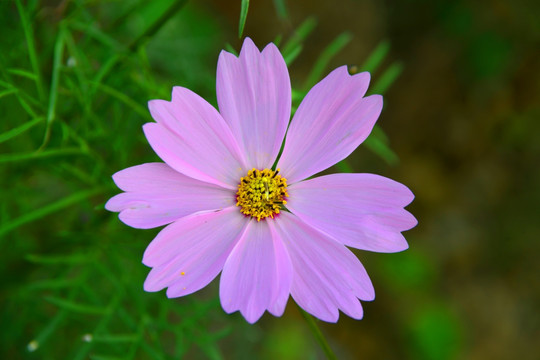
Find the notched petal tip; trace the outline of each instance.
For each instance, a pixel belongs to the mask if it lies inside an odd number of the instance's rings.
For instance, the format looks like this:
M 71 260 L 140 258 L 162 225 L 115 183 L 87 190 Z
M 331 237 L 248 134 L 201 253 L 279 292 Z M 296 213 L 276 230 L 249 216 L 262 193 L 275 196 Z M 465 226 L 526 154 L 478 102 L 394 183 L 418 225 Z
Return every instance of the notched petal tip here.
M 245 52 L 248 51 L 253 51 L 260 52 L 258 48 L 250 37 L 245 37 L 240 53 L 240 57 L 242 57 Z

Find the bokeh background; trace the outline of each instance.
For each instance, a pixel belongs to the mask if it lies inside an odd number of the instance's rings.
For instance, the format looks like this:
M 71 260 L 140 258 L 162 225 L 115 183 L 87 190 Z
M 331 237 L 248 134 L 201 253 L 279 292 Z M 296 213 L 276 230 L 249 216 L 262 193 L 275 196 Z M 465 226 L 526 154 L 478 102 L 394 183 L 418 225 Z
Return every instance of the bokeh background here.
M 338 65 L 349 64 L 352 71 L 372 70 L 373 91 L 385 93 L 385 105 L 376 134 L 335 171 L 375 172 L 407 184 L 417 196 L 408 209 L 419 219 L 419 226 L 406 233 L 411 249 L 397 255 L 356 252 L 371 276 L 378 296 L 374 302 L 364 303 L 365 317 L 360 322 L 342 316 L 337 324 L 318 323 L 340 359 L 538 359 L 540 287 L 538 258 L 540 247 L 540 2 L 507 0 L 309 1 L 251 1 L 244 32 L 261 47 L 272 40 L 279 43 L 289 63 L 296 104 L 308 87 Z M 158 230 L 132 230 L 103 208 L 107 199 L 117 192 L 109 176 L 122 168 L 158 159 L 145 140 L 140 126 L 151 119 L 145 107 L 148 99 L 169 98 L 172 85 L 187 86 L 215 104 L 215 69 L 220 49 L 239 49 L 238 28 L 240 1 L 213 1 L 5 0 L 0 3 L 0 321 L 0 358 L 5 359 L 320 359 L 325 358 L 291 299 L 282 319 L 266 315 L 252 327 L 238 314 L 226 315 L 218 304 L 216 283 L 186 299 L 167 300 L 164 293 L 144 293 L 141 287 L 148 270 L 141 263 L 142 252 Z

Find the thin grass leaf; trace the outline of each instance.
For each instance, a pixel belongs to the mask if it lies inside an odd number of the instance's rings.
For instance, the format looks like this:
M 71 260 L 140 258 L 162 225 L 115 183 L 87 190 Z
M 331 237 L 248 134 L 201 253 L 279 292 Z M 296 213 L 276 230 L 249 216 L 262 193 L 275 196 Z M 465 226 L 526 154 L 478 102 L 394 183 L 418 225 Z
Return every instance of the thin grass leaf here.
M 298 27 L 292 35 L 290 39 L 286 42 L 281 50 L 282 54 L 283 54 L 284 58 L 290 55 L 289 53 L 298 51 L 295 49 L 301 45 L 304 41 L 314 29 L 318 23 L 314 17 L 309 17 Z
M 375 83 L 373 87 L 370 92 L 376 94 L 384 94 L 402 72 L 403 68 L 402 64 L 398 62 L 395 62 L 387 69 Z
M 68 279 L 50 279 L 41 281 L 33 282 L 27 285 L 26 289 L 31 291 L 40 290 L 54 290 L 67 288 L 71 288 L 76 284 L 74 280 Z
M 125 358 L 123 357 L 111 356 L 107 355 L 93 354 L 89 354 L 89 358 L 92 360 L 125 360 Z
M 95 84 L 97 88 L 105 93 L 114 97 L 125 104 L 131 108 L 145 119 L 149 117 L 148 111 L 142 106 L 138 103 L 133 100 L 124 93 L 117 90 L 104 84 Z
M 26 12 L 20 0 L 16 0 L 16 4 L 25 36 L 26 41 L 31 65 L 33 70 L 36 86 L 38 93 L 38 97 L 43 101 L 45 98 L 45 93 L 43 83 L 41 76 L 40 68 L 36 51 L 33 31 L 32 24 L 29 20 Z
M 92 87 L 90 91 L 90 96 L 93 97 L 99 86 L 102 82 L 105 77 L 117 64 L 121 57 L 119 54 L 115 54 L 110 57 L 100 69 L 92 81 L 91 80 Z
M 315 63 L 304 85 L 304 89 L 308 89 L 312 87 L 316 82 L 320 80 L 331 59 L 349 43 L 352 37 L 350 33 L 344 32 L 334 39 L 323 51 Z
M 38 350 L 44 344 L 48 337 L 54 333 L 54 332 L 60 325 L 65 319 L 67 315 L 67 310 L 59 311 L 42 331 L 32 340 L 28 343 L 27 348 L 28 352 L 34 352 Z
M 354 170 L 351 165 L 346 161 L 348 160 L 342 160 L 335 165 L 341 173 L 353 173 L 354 171 Z
M 36 125 L 40 123 L 46 119 L 43 117 L 38 117 L 21 125 L 17 127 L 0 134 L 0 143 L 2 143 L 19 135 L 30 129 Z
M 69 23 L 70 28 L 79 31 L 85 35 L 95 40 L 109 48 L 115 51 L 118 51 L 118 49 L 125 49 L 125 47 L 115 39 L 109 36 L 109 35 L 93 25 L 93 23 L 88 23 L 82 22 L 75 20 L 71 20 Z
M 187 0 L 176 0 L 169 6 L 155 22 L 140 35 L 128 46 L 128 50 L 131 52 L 138 48 L 142 43 L 146 39 L 150 38 L 154 35 L 187 3 Z
M 390 49 L 390 43 L 383 39 L 371 53 L 369 57 L 366 60 L 361 67 L 361 71 L 367 71 L 371 73 L 375 72 L 383 62 Z
M 7 69 L 7 72 L 22 77 L 27 78 L 33 81 L 37 81 L 37 77 L 36 74 L 33 73 L 23 69 L 15 68 L 14 68 Z
M 27 113 L 32 118 L 37 118 L 39 117 L 29 104 L 21 95 L 20 90 L 19 90 L 15 92 L 14 93 L 21 106 Z
M 273 0 L 274 6 L 276 10 L 276 12 L 278 16 L 281 20 L 288 20 L 289 16 L 285 0 Z
M 294 60 L 296 59 L 303 49 L 303 45 L 299 45 L 296 47 L 291 51 L 287 53 L 284 57 L 284 59 L 288 67 L 289 65 L 293 63 Z
M 65 26 L 61 23 L 54 48 L 54 55 L 53 62 L 51 83 L 47 113 L 47 117 L 46 128 L 42 144 L 39 149 L 43 149 L 46 146 L 50 138 L 50 134 L 53 122 L 56 116 L 56 107 L 58 92 L 58 86 L 64 48 L 64 40 L 66 31 Z
M 62 309 L 73 312 L 76 312 L 89 315 L 99 315 L 106 314 L 109 310 L 106 308 L 84 304 L 79 303 L 66 299 L 50 296 L 45 296 L 43 299 L 57 306 Z
M 68 51 L 71 58 L 75 60 L 75 65 L 70 67 L 74 72 L 78 81 L 82 96 L 82 103 L 86 111 L 89 112 L 90 110 L 90 99 L 87 95 L 89 86 L 88 81 L 83 73 L 81 69 L 81 65 L 83 62 L 83 57 L 77 47 L 73 38 L 72 34 L 68 31 L 66 31 L 65 39 Z
M 389 141 L 381 128 L 376 124 L 369 137 L 365 140 L 363 144 L 370 150 L 379 156 L 384 160 L 390 165 L 396 165 L 399 161 L 399 157 L 395 153 L 389 146 Z
M 80 148 L 69 147 L 71 148 L 54 149 L 37 152 L 25 153 L 4 154 L 0 154 L 0 164 L 3 163 L 40 159 L 59 156 L 80 155 L 84 154 Z
M 139 339 L 137 334 L 116 334 L 114 335 L 110 334 L 106 334 L 104 335 L 97 335 L 92 337 L 92 341 L 98 342 L 109 343 L 130 343 L 135 341 Z
M 238 57 L 238 51 L 229 43 L 225 43 L 225 49 L 229 52 Z
M 57 265 L 61 264 L 64 265 L 68 265 L 81 264 L 95 261 L 93 254 L 83 253 L 74 253 L 76 254 L 62 255 L 49 255 L 33 254 L 29 254 L 25 256 L 25 260 L 33 263 L 45 265 Z
M 122 292 L 117 292 L 115 296 L 112 298 L 105 311 L 105 315 L 101 317 L 99 323 L 91 333 L 93 337 L 100 336 L 105 333 L 108 325 L 111 321 L 113 317 L 122 307 L 118 306 L 122 298 Z M 75 356 L 71 357 L 74 360 L 81 360 L 86 359 L 91 348 L 94 342 L 85 342 L 78 350 Z
M 241 8 L 240 13 L 239 24 L 238 39 L 242 38 L 243 33 L 248 12 L 249 6 L 249 0 L 241 0 Z
M 50 214 L 75 204 L 103 192 L 106 188 L 100 187 L 88 190 L 84 190 L 71 195 L 43 207 L 27 213 L 4 224 L 0 225 L 0 237 L 21 226 L 44 217 Z

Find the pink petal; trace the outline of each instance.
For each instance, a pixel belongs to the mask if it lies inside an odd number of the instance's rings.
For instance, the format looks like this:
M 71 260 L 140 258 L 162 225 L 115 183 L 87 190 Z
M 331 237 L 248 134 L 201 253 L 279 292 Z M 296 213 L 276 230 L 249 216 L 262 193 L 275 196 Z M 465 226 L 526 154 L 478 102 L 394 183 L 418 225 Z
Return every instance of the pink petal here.
M 291 292 L 293 298 L 304 310 L 322 320 L 330 322 L 337 322 L 339 315 L 338 309 L 351 317 L 359 320 L 363 315 L 362 307 L 358 299 L 367 300 L 374 300 L 374 290 L 370 280 L 362 264 L 350 250 L 306 224 L 293 214 L 282 212 L 276 221 L 270 222 L 270 226 L 275 230 L 286 246 L 293 266 L 294 274 Z
M 239 310 L 249 323 L 254 323 L 261 317 L 265 310 L 268 310 L 278 317 L 282 315 L 289 295 L 292 278 L 292 266 L 286 249 L 280 239 L 275 237 L 270 231 L 267 221 L 260 221 L 250 220 L 246 231 L 231 253 L 224 266 L 220 284 L 220 298 L 224 310 L 229 313 Z
M 106 210 L 120 212 L 119 217 L 127 225 L 137 228 L 151 228 L 167 224 L 187 215 L 204 210 L 219 209 L 235 205 L 235 196 L 233 191 L 212 184 L 199 181 L 181 174 L 174 170 L 164 163 L 148 163 L 125 169 L 113 175 L 113 179 L 119 188 L 127 192 L 116 195 L 105 204 Z
M 168 286 L 167 297 L 180 297 L 194 292 L 202 288 L 215 278 L 222 269 L 227 257 L 242 234 L 247 223 L 245 218 L 235 206 L 218 211 L 198 213 L 184 217 L 168 226 L 161 231 L 146 249 L 143 259 L 144 264 L 152 268 L 144 284 L 144 290 L 149 291 L 158 291 Z
M 413 200 L 414 196 L 407 187 L 395 181 L 381 176 L 370 174 L 334 174 L 319 177 L 297 183 L 289 187 L 289 198 L 287 204 L 288 209 L 309 225 L 327 234 L 342 244 L 365 250 L 381 252 L 395 252 L 407 249 L 408 245 L 401 232 L 413 228 L 417 223 L 416 219 L 403 208 Z
M 311 89 L 302 102 L 295 114 L 288 131 L 284 149 L 277 167 L 281 169 L 290 185 L 324 170 L 345 158 L 365 140 L 371 131 L 382 109 L 382 96 L 374 95 L 364 98 L 370 79 L 369 73 L 366 72 L 350 76 L 345 65 L 335 70 Z
M 216 110 L 201 97 L 189 90 L 181 87 L 174 87 L 171 102 L 160 100 L 153 100 L 149 102 L 149 108 L 152 116 L 158 123 L 146 123 L 143 128 L 150 144 L 156 153 L 170 166 L 179 172 L 196 179 L 235 190 L 239 180 L 247 171 L 244 158 L 228 126 Z
M 222 51 L 218 60 L 217 79 L 217 96 L 220 112 L 231 128 L 236 138 L 243 146 L 248 163 L 259 169 L 269 168 L 273 165 L 281 146 L 290 116 L 291 106 L 291 86 L 288 72 L 284 59 L 274 44 L 270 43 L 261 53 L 250 38 L 246 38 L 238 58 L 228 52 Z

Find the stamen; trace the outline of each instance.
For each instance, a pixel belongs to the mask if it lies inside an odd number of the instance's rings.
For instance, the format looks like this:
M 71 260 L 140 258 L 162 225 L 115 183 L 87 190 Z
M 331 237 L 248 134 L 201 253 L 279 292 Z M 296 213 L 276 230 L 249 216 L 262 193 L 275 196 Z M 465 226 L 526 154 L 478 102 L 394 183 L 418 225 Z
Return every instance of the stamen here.
M 259 170 L 254 168 L 248 172 L 247 176 L 241 178 L 238 186 L 237 199 L 237 206 L 241 207 L 240 211 L 244 214 L 255 218 L 259 221 L 268 217 L 272 218 L 281 211 L 282 205 L 286 204 L 286 197 L 288 197 L 286 179 L 278 175 L 279 169 L 275 171 L 269 169 Z

